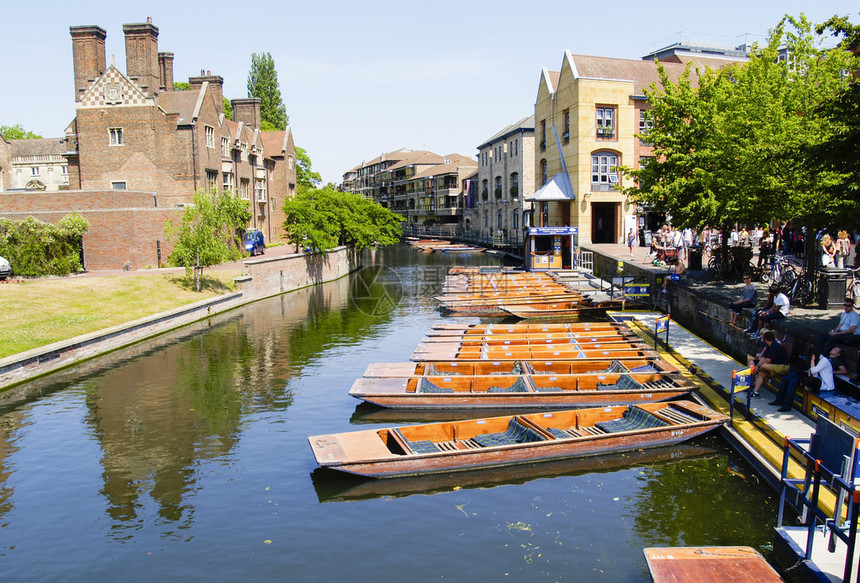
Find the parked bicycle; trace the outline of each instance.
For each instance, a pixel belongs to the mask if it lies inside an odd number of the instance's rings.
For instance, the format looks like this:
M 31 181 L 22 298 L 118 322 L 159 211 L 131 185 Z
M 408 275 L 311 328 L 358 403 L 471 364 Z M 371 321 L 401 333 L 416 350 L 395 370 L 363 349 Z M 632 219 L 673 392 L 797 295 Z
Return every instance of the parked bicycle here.
M 860 298 L 860 268 L 847 268 L 846 298 L 853 300 L 856 306 L 858 298 Z
M 765 283 L 774 283 L 778 285 L 783 289 L 791 289 L 797 277 L 797 273 L 793 265 L 788 257 L 783 255 L 776 255 L 769 270 L 764 271 L 761 276 L 761 281 Z
M 710 276 L 722 279 L 727 279 L 734 278 L 739 279 L 746 273 L 754 274 L 759 270 L 751 263 L 752 253 L 752 249 L 748 247 L 731 247 L 725 257 L 718 249 L 715 254 L 711 256 L 708 262 L 708 268 Z
M 814 274 L 810 277 L 805 270 L 801 275 L 795 278 L 790 286 L 785 293 L 796 307 L 801 307 L 817 301 L 818 297 L 818 287 L 816 278 Z

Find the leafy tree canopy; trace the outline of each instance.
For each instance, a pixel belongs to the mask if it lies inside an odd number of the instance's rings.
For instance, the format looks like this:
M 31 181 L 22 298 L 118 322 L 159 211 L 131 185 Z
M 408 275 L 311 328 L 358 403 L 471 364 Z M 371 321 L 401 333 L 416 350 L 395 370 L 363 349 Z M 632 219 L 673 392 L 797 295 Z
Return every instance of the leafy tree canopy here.
M 233 120 L 232 111 L 232 104 L 229 99 L 228 100 L 225 96 L 222 100 L 222 106 L 226 119 Z
M 172 265 L 183 266 L 186 270 L 186 276 L 190 277 L 195 267 L 206 268 L 226 261 L 239 259 L 243 250 L 243 235 L 250 222 L 251 216 L 248 204 L 233 193 L 227 192 L 219 195 L 218 192 L 201 190 L 194 195 L 194 204 L 186 208 L 178 224 L 171 219 L 166 222 L 164 228 L 166 238 L 175 246 L 167 261 Z
M 174 82 L 174 90 L 179 91 L 186 91 L 190 90 L 190 83 L 188 82 Z
M 17 139 L 40 139 L 42 136 L 24 129 L 20 124 L 18 124 L 11 126 L 0 126 L 0 135 L 1 135 L 8 140 Z
M 89 222 L 77 212 L 65 216 L 56 224 L 45 223 L 31 216 L 19 222 L 0 218 L 0 254 L 10 262 L 14 274 L 21 276 L 39 277 L 49 275 L 67 275 L 82 269 L 80 260 L 83 234 L 88 230 Z
M 377 245 L 389 245 L 397 242 L 402 232 L 401 222 L 403 218 L 378 204 L 357 194 L 340 192 L 328 186 L 322 189 L 307 188 L 299 191 L 298 195 L 286 199 L 283 209 L 286 217 L 284 229 L 287 234 L 287 241 L 299 248 L 307 248 L 324 252 L 340 245 L 348 245 L 360 249 Z
M 253 53 L 251 59 L 251 66 L 247 83 L 248 97 L 256 97 L 261 99 L 261 121 L 270 123 L 275 130 L 284 130 L 288 122 L 288 118 L 285 106 L 282 100 L 276 71 L 273 59 L 269 52 L 257 54 Z
M 845 51 L 823 50 L 809 22 L 802 16 L 798 19 L 786 17 L 771 31 L 766 47 L 754 47 L 749 62 L 714 70 L 695 70 L 699 81 L 695 84 L 692 66 L 674 83 L 660 66 L 661 85 L 645 91 L 652 108 L 645 115 L 652 125 L 646 136 L 654 145 L 654 160 L 639 169 L 624 169 L 625 174 L 634 178 L 638 185 L 623 190 L 633 198 L 666 209 L 680 227 L 710 224 L 752 223 L 796 219 L 813 225 L 848 212 L 848 202 L 824 194 L 835 178 L 832 173 L 813 172 L 801 153 L 812 144 L 822 142 L 831 132 L 831 123 L 818 113 L 819 108 L 846 86 L 844 71 L 857 69 L 853 57 Z
M 313 171 L 311 160 L 305 149 L 296 146 L 296 156 L 297 160 L 296 167 L 296 174 L 297 184 L 300 190 L 303 188 L 315 188 L 321 183 L 322 179 L 319 173 Z

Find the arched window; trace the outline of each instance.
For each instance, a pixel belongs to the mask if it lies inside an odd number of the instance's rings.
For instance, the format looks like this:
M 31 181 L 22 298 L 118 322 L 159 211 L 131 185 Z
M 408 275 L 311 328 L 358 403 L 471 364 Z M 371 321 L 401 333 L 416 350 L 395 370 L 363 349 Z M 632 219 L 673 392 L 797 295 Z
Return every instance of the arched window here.
M 619 160 L 617 154 L 610 152 L 595 152 L 592 156 L 592 190 L 610 190 L 619 184 L 619 175 L 618 170 Z
M 510 175 L 510 183 L 511 185 L 510 190 L 510 194 L 512 198 L 517 198 L 519 195 L 519 175 L 516 171 Z
M 519 228 L 519 212 L 515 210 L 512 216 L 512 227 L 515 231 Z
M 503 214 L 501 210 L 499 210 L 497 216 L 497 228 L 500 229 L 502 228 L 503 218 Z

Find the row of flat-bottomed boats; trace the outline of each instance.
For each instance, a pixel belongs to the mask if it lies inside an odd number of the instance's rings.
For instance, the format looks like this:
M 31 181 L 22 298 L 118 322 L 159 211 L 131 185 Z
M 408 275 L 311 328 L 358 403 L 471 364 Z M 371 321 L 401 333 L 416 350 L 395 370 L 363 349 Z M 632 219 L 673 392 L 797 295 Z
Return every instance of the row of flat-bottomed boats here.
M 382 478 L 450 472 L 544 461 L 674 444 L 702 434 L 725 422 L 726 416 L 690 401 L 667 402 L 550 412 L 394 427 L 325 435 L 309 436 L 309 443 L 319 466 L 368 477 Z

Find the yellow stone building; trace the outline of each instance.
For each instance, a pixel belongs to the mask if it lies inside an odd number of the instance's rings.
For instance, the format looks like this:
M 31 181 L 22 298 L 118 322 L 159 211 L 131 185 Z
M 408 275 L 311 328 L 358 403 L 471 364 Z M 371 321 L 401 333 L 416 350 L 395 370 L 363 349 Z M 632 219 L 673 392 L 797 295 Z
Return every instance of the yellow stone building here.
M 659 83 L 658 64 L 652 59 L 636 60 L 580 55 L 566 51 L 559 71 L 542 70 L 535 105 L 535 167 L 534 224 L 540 226 L 577 226 L 579 243 L 621 243 L 630 228 L 640 229 L 636 206 L 617 189 L 625 184 L 618 167 L 638 168 L 643 159 L 652 155 L 650 146 L 643 135 L 646 131 L 644 111 L 649 107 L 643 91 L 653 83 Z M 691 59 L 701 66 L 718 67 L 740 59 L 735 56 L 727 57 L 663 54 L 663 64 L 671 80 L 677 80 Z M 558 151 L 562 154 L 573 192 L 564 193 L 552 184 L 541 191 L 564 167 Z

